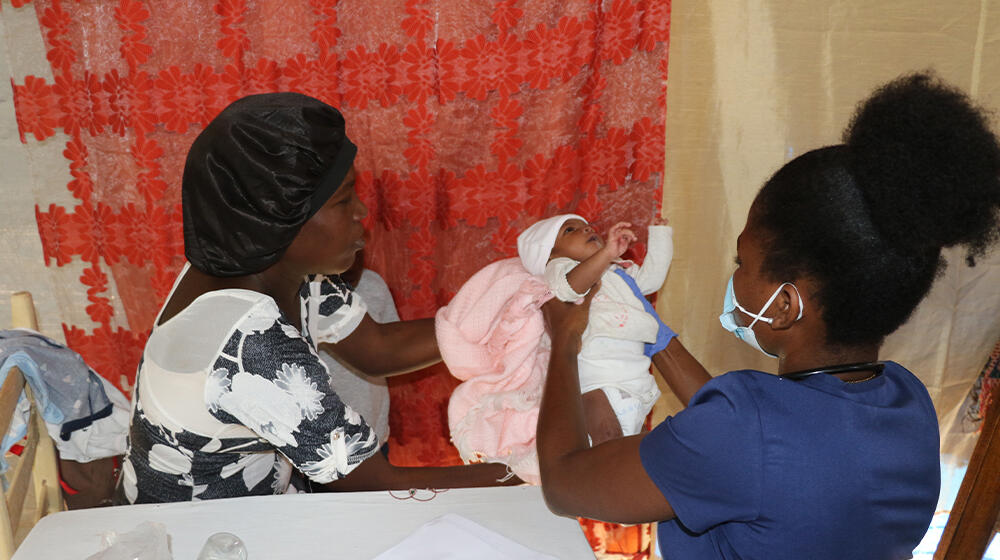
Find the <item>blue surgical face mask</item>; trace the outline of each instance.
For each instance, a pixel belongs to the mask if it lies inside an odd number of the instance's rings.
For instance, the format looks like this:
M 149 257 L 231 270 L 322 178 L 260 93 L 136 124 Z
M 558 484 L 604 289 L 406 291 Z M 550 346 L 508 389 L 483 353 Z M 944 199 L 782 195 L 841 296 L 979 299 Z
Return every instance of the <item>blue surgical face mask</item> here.
M 775 358 L 779 357 L 762 349 L 757 340 L 752 328 L 759 320 L 769 324 L 773 322 L 773 318 L 764 317 L 763 314 L 777 297 L 783 287 L 789 284 L 795 290 L 799 301 L 799 311 L 796 321 L 802 318 L 804 308 L 801 296 L 794 284 L 785 283 L 778 287 L 765 303 L 759 313 L 751 313 L 740 305 L 736 299 L 733 287 L 733 280 L 732 275 L 728 283 L 723 305 L 724 311 L 719 317 L 722 326 L 728 331 L 733 333 L 738 338 L 769 357 Z M 754 319 L 748 326 L 740 326 L 735 315 L 737 309 Z

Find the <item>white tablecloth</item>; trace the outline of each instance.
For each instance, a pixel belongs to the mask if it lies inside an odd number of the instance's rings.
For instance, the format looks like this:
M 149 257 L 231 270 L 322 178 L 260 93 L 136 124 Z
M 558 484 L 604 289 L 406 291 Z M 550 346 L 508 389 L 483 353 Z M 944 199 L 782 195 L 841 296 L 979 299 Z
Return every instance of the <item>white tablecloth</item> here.
M 47 516 L 37 524 L 14 555 L 13 560 L 82 560 L 100 549 L 101 535 L 112 530 L 124 534 L 145 520 L 165 524 L 175 560 L 194 560 L 209 535 L 223 530 L 239 536 L 246 545 L 250 560 L 268 560 L 285 558 L 362 560 L 372 558 L 401 541 L 425 523 L 447 513 L 458 514 L 532 549 L 564 559 L 593 559 L 593 554 L 575 520 L 555 516 L 546 508 L 539 487 L 451 489 L 423 502 L 412 499 L 398 500 L 385 491 L 377 492 L 283 495 L 156 505 L 140 505 L 70 511 Z M 419 491 L 419 498 L 431 497 L 427 491 Z M 398 498 L 407 492 L 393 492 Z

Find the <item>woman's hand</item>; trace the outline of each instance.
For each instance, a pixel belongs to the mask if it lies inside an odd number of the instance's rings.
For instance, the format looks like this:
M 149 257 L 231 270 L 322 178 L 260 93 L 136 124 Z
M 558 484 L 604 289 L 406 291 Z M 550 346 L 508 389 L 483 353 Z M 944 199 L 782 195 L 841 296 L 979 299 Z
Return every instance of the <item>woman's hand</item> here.
M 593 298 L 600 287 L 599 281 L 587 294 L 581 303 L 562 302 L 554 298 L 542 305 L 542 311 L 550 338 L 554 340 L 558 339 L 570 345 L 578 353 L 580 348 L 582 335 L 586 329 L 589 318 L 589 309 Z
M 591 290 L 581 306 L 552 300 L 541 307 L 552 341 L 552 347 L 538 419 L 536 441 L 543 495 L 550 509 L 560 515 L 629 523 L 667 520 L 675 516 L 669 503 L 646 473 L 640 459 L 639 448 L 644 434 L 612 439 L 594 447 L 589 446 L 587 435 L 587 420 L 580 388 L 578 358 L 581 336 L 587 324 L 590 303 L 596 290 Z

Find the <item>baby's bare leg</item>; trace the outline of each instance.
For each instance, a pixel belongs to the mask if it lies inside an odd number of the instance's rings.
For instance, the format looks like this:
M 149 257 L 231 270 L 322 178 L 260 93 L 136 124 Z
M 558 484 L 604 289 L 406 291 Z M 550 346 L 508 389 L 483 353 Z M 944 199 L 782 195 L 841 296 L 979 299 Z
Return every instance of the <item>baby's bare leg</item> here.
M 583 394 L 582 398 L 587 430 L 592 442 L 592 447 L 609 440 L 624 437 L 619 421 L 612 408 L 603 390 L 595 389 Z

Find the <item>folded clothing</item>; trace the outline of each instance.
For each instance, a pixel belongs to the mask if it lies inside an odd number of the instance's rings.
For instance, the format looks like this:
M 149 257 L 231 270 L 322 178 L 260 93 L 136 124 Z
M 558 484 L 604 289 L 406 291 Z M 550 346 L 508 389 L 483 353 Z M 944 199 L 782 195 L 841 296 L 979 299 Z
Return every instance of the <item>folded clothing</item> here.
M 55 442 L 62 459 L 84 462 L 124 453 L 128 424 L 129 404 L 127 398 L 116 388 L 87 365 L 79 354 L 61 344 L 30 329 L 0 330 L 0 381 L 4 380 L 10 368 L 16 365 L 21 370 L 33 392 L 50 435 Z M 26 432 L 28 405 L 22 395 L 14 420 L 2 444 L 4 451 L 22 438 Z M 0 461 L 0 472 L 7 467 Z

